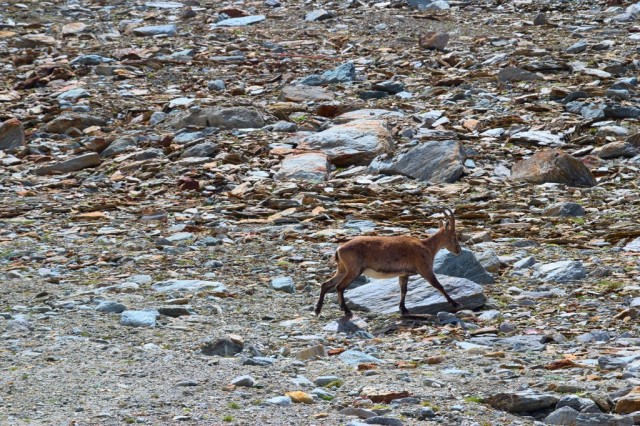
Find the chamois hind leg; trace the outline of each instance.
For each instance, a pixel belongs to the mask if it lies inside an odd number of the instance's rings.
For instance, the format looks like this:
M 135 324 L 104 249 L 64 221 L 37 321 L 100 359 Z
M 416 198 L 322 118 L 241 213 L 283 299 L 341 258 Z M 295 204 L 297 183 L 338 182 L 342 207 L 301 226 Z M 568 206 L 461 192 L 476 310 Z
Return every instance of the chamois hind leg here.
M 424 278 L 435 288 L 441 293 L 442 293 L 448 302 L 455 308 L 461 307 L 461 304 L 452 299 L 441 284 L 437 279 L 435 275 L 432 271 L 419 270 L 420 275 Z
M 326 293 L 333 288 L 339 283 L 341 282 L 347 272 L 339 264 L 338 270 L 330 279 L 322 284 L 319 299 L 316 306 L 315 311 L 315 315 L 319 315 L 322 309 Z
M 401 294 L 399 308 L 401 312 L 402 315 L 409 315 L 409 312 L 405 305 L 405 298 L 407 293 L 408 285 L 408 276 L 404 275 L 406 276 L 400 276 L 399 278 L 399 282 Z
M 342 310 L 343 310 L 347 319 L 352 318 L 353 314 L 349 308 L 348 308 L 344 299 L 344 292 L 347 287 L 360 275 L 360 271 L 348 271 L 346 275 L 342 279 L 338 285 L 336 289 L 338 297 L 338 301 Z

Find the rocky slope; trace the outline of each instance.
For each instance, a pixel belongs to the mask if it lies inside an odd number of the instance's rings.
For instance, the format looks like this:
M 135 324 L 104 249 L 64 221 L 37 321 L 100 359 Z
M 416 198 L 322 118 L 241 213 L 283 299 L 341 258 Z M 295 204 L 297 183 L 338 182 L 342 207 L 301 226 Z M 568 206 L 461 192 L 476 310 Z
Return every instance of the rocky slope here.
M 13 425 L 228 424 L 282 424 L 640 425 L 640 241 L 638 52 L 640 3 L 539 1 L 376 1 L 312 2 L 268 0 L 244 2 L 115 0 L 27 1 L 2 4 L 0 24 L 0 423 Z M 456 313 L 422 280 L 411 281 L 407 307 L 423 317 L 400 318 L 397 308 L 399 293 L 395 280 L 358 280 L 345 295 L 358 317 L 345 322 L 331 293 L 319 318 L 312 315 L 320 284 L 333 275 L 335 247 L 356 235 L 426 235 L 437 230 L 443 207 L 454 208 L 464 250 L 461 256 L 439 253 L 435 273 L 464 308 Z

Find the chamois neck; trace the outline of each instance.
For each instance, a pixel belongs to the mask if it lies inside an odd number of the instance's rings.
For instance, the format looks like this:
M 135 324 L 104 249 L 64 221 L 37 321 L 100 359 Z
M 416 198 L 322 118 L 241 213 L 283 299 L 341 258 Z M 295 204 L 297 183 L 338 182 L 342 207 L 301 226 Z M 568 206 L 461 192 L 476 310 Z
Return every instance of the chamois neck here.
M 436 233 L 423 240 L 422 241 L 424 245 L 432 250 L 434 255 L 444 246 L 446 239 L 446 231 L 444 228 L 440 228 Z

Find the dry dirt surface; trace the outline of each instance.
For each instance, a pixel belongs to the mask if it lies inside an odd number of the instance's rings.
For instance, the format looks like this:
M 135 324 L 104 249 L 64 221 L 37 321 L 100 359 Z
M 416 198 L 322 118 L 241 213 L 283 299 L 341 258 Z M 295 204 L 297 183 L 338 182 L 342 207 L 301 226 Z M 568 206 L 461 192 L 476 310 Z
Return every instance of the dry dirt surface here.
M 551 1 L 339 0 L 335 2 L 280 0 L 226 2 L 207 0 L 0 0 L 0 425 L 18 425 L 521 425 L 544 424 L 588 426 L 640 424 L 640 93 L 640 4 L 623 1 Z M 313 315 L 321 284 L 335 273 L 334 249 L 357 235 L 425 237 L 439 230 L 444 206 L 453 210 L 463 253 L 456 257 L 442 250 L 436 258 L 436 274 L 463 307 L 456 312 L 424 280 L 411 281 L 407 304 L 414 316 L 400 317 L 397 280 L 358 279 L 345 294 L 356 317 L 343 319 L 335 293 L 328 293 L 321 316 Z

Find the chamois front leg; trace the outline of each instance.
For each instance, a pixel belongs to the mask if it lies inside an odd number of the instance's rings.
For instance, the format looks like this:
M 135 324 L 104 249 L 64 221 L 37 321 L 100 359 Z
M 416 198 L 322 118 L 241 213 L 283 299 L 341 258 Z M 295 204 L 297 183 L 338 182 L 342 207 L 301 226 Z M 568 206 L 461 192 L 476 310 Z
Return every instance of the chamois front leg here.
M 315 316 L 319 315 L 322 309 L 326 293 L 337 285 L 341 281 L 344 276 L 344 271 L 338 270 L 331 279 L 322 284 L 319 299 L 315 308 Z
M 401 294 L 400 302 L 399 307 L 400 310 L 402 315 L 409 315 L 409 312 L 405 305 L 405 299 L 408 287 L 408 276 L 404 275 L 406 276 L 400 276 L 399 278 L 399 282 Z
M 450 297 L 444 288 L 441 284 L 437 279 L 435 275 L 432 271 L 419 271 L 420 275 L 424 278 L 435 288 L 442 294 L 443 294 L 446 299 L 454 308 L 458 308 L 462 306 L 459 302 L 457 302 Z

